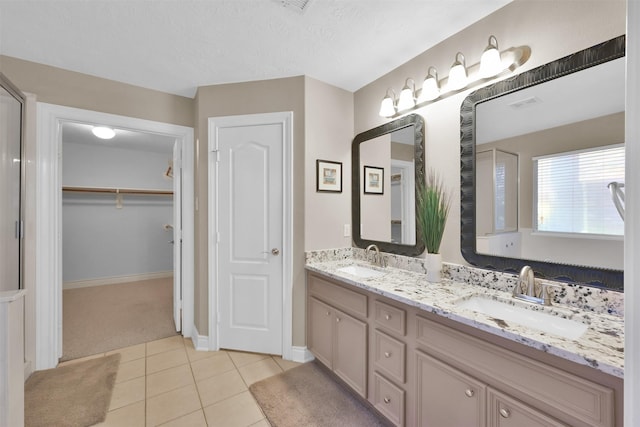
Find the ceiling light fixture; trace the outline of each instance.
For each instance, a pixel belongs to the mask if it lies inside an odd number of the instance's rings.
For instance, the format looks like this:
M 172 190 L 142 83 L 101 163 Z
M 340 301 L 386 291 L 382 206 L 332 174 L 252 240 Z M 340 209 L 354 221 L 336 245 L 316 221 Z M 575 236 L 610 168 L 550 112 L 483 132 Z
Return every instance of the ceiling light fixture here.
M 115 135 L 115 131 L 112 129 L 108 127 L 102 126 L 94 126 L 92 129 L 92 133 L 98 138 L 107 140 L 112 139 Z
M 480 62 L 467 67 L 465 57 L 461 52 L 457 52 L 455 60 L 447 77 L 439 79 L 436 67 L 429 67 L 421 89 L 416 89 L 414 80 L 407 77 L 398 100 L 393 89 L 389 88 L 381 104 L 379 114 L 383 117 L 395 117 L 473 87 L 497 77 L 514 71 L 528 60 L 531 54 L 531 49 L 527 46 L 521 46 L 499 51 L 498 42 L 495 36 L 491 35 L 487 46 L 483 52 Z

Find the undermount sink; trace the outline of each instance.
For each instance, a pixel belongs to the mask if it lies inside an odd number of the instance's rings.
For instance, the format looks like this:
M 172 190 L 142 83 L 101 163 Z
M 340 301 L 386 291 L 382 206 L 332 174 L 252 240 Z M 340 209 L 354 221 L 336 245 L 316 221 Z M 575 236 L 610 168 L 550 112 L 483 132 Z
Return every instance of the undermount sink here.
M 362 278 L 373 278 L 380 277 L 386 274 L 386 273 L 365 266 L 357 265 L 349 265 L 349 266 L 338 268 L 337 271 L 355 276 Z
M 459 307 L 481 313 L 506 322 L 512 322 L 516 324 L 573 340 L 577 339 L 585 333 L 589 326 L 581 322 L 556 316 L 540 311 L 536 311 L 514 304 L 509 301 L 498 300 L 478 295 L 474 295 L 469 298 L 465 298 L 455 303 Z

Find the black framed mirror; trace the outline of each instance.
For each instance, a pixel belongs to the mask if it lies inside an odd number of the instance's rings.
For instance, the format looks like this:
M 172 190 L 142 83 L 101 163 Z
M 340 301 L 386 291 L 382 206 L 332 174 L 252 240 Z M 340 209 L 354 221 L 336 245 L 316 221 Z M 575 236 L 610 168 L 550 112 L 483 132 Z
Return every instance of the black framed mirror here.
M 525 265 L 530 265 L 538 277 L 623 291 L 623 221 L 616 211 L 614 192 L 607 183 L 623 184 L 624 176 L 624 71 L 625 37 L 621 36 L 475 91 L 463 101 L 461 109 L 461 249 L 463 257 L 471 264 L 481 268 L 516 273 Z M 597 155 L 602 164 L 597 178 L 586 178 L 588 159 Z M 622 169 L 613 167 L 613 151 L 622 161 Z M 580 201 L 583 194 L 600 198 L 598 202 Z M 601 226 L 588 222 L 597 209 Z M 564 192 L 562 183 L 568 183 L 573 189 L 571 194 Z
M 381 251 L 408 256 L 416 256 L 424 252 L 424 244 L 417 232 L 417 227 L 415 206 L 417 183 L 424 182 L 424 120 L 420 115 L 411 114 L 359 134 L 354 138 L 352 146 L 352 219 L 354 242 L 357 247 L 364 248 L 371 244 L 377 245 Z

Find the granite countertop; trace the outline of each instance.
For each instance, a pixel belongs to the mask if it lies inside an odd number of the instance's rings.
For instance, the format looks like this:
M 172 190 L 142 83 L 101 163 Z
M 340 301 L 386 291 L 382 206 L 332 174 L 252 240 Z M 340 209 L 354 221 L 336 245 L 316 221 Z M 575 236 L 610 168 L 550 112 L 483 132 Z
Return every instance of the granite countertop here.
M 480 285 L 471 284 L 444 278 L 438 283 L 427 282 L 425 274 L 392 267 L 381 269 L 361 261 L 344 259 L 336 261 L 312 262 L 306 264 L 307 269 L 367 291 L 381 295 L 404 304 L 412 306 L 511 340 L 583 365 L 590 366 L 605 373 L 622 378 L 624 374 L 624 323 L 622 317 L 585 311 L 578 308 L 557 304 L 545 306 L 523 302 L 513 299 L 511 293 Z M 473 296 L 495 300 L 560 317 L 575 320 L 588 325 L 587 331 L 576 339 L 571 339 L 543 332 L 532 327 L 522 325 L 461 307 L 460 302 Z M 342 267 L 354 264 L 376 269 L 386 273 L 382 277 L 364 278 L 339 271 Z

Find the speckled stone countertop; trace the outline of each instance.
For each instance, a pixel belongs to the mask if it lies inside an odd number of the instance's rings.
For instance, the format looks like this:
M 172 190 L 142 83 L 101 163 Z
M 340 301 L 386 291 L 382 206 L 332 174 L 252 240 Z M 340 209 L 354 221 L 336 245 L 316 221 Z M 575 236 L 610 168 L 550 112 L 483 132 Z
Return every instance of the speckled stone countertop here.
M 554 306 L 545 306 L 523 302 L 512 298 L 511 291 L 505 288 L 509 283 L 496 286 L 496 282 L 505 282 L 495 278 L 503 274 L 446 263 L 442 280 L 437 283 L 428 282 L 424 273 L 415 269 L 398 268 L 398 260 L 390 259 L 393 265 L 381 270 L 362 260 L 362 254 L 356 249 L 347 254 L 341 253 L 337 256 L 307 254 L 307 269 L 353 286 L 488 332 L 583 365 L 590 366 L 605 373 L 622 378 L 624 374 L 624 325 L 622 315 L 612 315 L 612 308 L 598 310 L 588 307 L 558 303 L 569 294 L 577 292 L 572 285 L 564 284 L 562 289 L 555 298 Z M 459 303 L 474 296 L 495 300 L 587 324 L 588 328 L 578 339 L 574 340 L 540 331 L 534 326 L 525 326 L 461 307 Z M 339 271 L 343 267 L 354 264 L 361 265 L 384 272 L 384 276 L 373 278 L 364 278 Z M 470 283 L 467 277 L 461 279 L 461 269 L 469 276 L 469 271 L 478 276 Z M 580 293 L 592 297 L 593 292 L 579 285 Z

